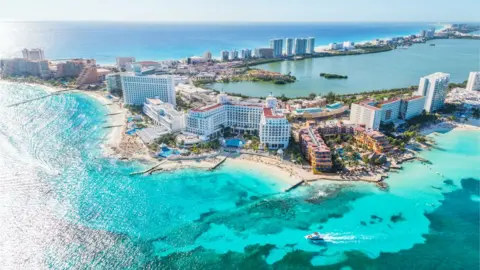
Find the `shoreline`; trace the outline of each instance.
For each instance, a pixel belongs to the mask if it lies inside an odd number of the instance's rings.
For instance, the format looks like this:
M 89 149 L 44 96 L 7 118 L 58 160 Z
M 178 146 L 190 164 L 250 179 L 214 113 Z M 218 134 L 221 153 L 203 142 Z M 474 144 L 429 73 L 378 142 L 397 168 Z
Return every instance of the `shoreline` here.
M 394 36 L 382 37 L 377 37 L 373 39 L 377 39 L 382 40 L 390 39 L 395 37 L 402 36 L 402 37 L 410 35 L 415 35 L 412 33 L 408 34 L 399 34 Z M 448 24 L 444 23 L 440 23 L 439 25 L 441 25 L 439 29 L 435 29 L 436 32 L 441 32 L 447 29 L 448 29 Z M 351 41 L 354 42 L 356 44 L 363 44 L 373 41 L 371 40 L 363 40 L 361 41 Z M 315 51 L 317 52 L 317 48 L 320 49 L 324 48 L 322 49 L 328 48 L 329 44 L 325 44 L 327 45 L 320 45 L 315 47 Z M 319 52 L 324 52 L 321 50 L 319 50 Z M 432 24 L 432 26 L 436 25 L 437 24 Z M 342 43 L 345 41 L 341 41 Z
M 427 136 L 436 133 L 444 133 L 449 132 L 454 130 L 461 131 L 480 131 L 480 119 L 470 119 L 467 123 L 451 122 L 452 121 L 447 122 L 443 122 L 436 124 L 428 126 L 420 130 L 420 134 Z
M 127 160 L 144 161 L 148 163 L 159 162 L 150 156 L 148 148 L 143 144 L 137 136 L 127 136 L 125 133 L 127 125 L 127 116 L 128 110 L 124 108 L 118 103 L 108 99 L 103 95 L 107 92 L 83 90 L 71 88 L 65 88 L 57 87 L 45 84 L 22 82 L 16 82 L 0 79 L 0 82 L 4 83 L 30 85 L 28 86 L 40 87 L 49 94 L 53 94 L 61 91 L 70 90 L 69 93 L 79 93 L 88 97 L 96 101 L 98 105 L 106 108 L 107 113 L 105 116 L 106 124 L 103 128 L 108 128 L 109 129 L 100 145 L 104 157 L 111 158 L 116 158 L 120 160 Z
M 122 160 L 145 161 L 150 164 L 155 162 L 159 168 L 155 171 L 165 172 L 177 170 L 190 169 L 204 169 L 209 170 L 219 161 L 217 157 L 200 160 L 175 160 L 161 161 L 150 156 L 149 151 L 145 144 L 139 140 L 138 136 L 127 136 L 125 132 L 127 124 L 127 110 L 121 107 L 119 103 L 113 102 L 104 96 L 105 92 L 71 89 L 71 92 L 81 93 L 93 99 L 102 106 L 105 106 L 108 113 L 105 116 L 109 126 L 117 126 L 111 128 L 107 133 L 104 140 L 101 144 L 103 155 L 108 158 L 114 158 Z M 272 176 L 274 179 L 291 186 L 297 185 L 300 181 L 307 184 L 310 182 L 326 182 L 321 180 L 345 182 L 358 181 L 376 183 L 381 182 L 385 176 L 388 177 L 389 173 L 383 174 L 371 174 L 348 176 L 331 173 L 327 173 L 315 175 L 311 173 L 311 171 L 293 163 L 282 161 L 275 157 L 267 157 L 259 155 L 246 153 L 242 153 L 234 156 L 228 156 L 226 165 Z M 443 122 L 423 128 L 420 132 L 423 135 L 429 135 L 438 132 L 448 132 L 452 130 L 463 130 L 480 131 L 480 120 L 476 119 L 471 119 L 467 123 L 451 122 Z M 67 89 L 40 84 L 15 82 L 0 80 L 1 82 L 22 84 L 41 87 L 48 93 L 53 93 Z M 131 143 L 139 148 L 129 149 Z M 226 155 L 220 154 L 220 158 Z

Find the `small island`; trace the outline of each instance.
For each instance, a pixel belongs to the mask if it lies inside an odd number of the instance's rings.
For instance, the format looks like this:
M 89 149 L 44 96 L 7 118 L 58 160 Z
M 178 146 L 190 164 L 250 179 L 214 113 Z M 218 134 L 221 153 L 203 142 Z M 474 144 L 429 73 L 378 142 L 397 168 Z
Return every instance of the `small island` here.
M 324 73 L 320 73 L 320 76 L 325 78 L 328 79 L 347 79 L 348 77 L 349 76 L 345 76 L 336 74 Z
M 245 81 L 262 82 L 271 82 L 275 84 L 284 85 L 282 84 L 292 83 L 296 81 L 296 77 L 290 74 L 283 74 L 276 72 L 269 71 L 258 69 L 248 69 L 242 73 L 238 73 L 233 75 L 220 77 L 217 81 L 220 82 L 225 83 Z

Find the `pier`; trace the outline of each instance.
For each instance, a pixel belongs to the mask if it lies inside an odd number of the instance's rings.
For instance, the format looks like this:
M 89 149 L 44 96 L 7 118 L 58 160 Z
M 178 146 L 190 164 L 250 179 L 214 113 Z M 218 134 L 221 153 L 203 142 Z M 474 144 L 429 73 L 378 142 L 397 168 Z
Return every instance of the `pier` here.
M 303 180 L 301 180 L 289 187 L 284 190 L 284 192 L 288 192 L 292 190 L 297 188 L 298 187 L 303 184 L 308 184 L 308 182 L 302 179 Z
M 16 103 L 8 105 L 7 107 L 14 107 L 31 102 L 42 99 L 52 96 L 61 94 L 62 93 L 70 91 L 72 91 L 75 89 L 69 89 L 65 90 L 62 90 L 46 95 L 35 98 L 30 99 L 26 100 Z
M 107 126 L 101 127 L 106 129 L 110 128 L 121 127 L 125 125 L 111 125 Z
M 222 164 L 227 160 L 228 156 L 226 156 L 216 164 L 209 169 L 207 170 L 212 171 L 216 169 L 216 168 Z
M 131 176 L 139 175 L 150 174 L 154 171 L 160 166 L 168 160 L 164 160 L 160 162 L 156 165 L 146 170 L 138 172 L 134 172 L 129 174 Z

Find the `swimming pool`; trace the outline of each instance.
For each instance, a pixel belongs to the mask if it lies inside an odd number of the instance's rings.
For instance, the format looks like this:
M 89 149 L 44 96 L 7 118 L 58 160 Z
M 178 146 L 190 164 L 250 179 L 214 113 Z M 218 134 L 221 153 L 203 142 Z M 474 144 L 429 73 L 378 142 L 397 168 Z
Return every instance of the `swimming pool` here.
M 304 109 L 297 109 L 296 112 L 301 114 L 302 113 L 308 112 L 309 113 L 318 113 L 323 111 L 323 109 L 321 108 L 306 108 Z
M 171 149 L 167 147 L 162 147 L 161 150 L 158 155 L 159 156 L 167 158 L 172 155 L 178 155 L 181 153 L 176 149 Z
M 226 146 L 229 147 L 240 147 L 240 146 L 245 144 L 246 143 L 242 140 L 237 138 L 233 138 L 231 139 L 227 139 L 225 142 Z
M 330 109 L 336 109 L 340 108 L 343 104 L 341 102 L 337 102 L 335 103 L 326 105 L 327 108 Z
M 125 133 L 129 135 L 132 135 L 136 133 L 137 129 L 136 128 L 132 128 L 134 129 L 127 130 Z

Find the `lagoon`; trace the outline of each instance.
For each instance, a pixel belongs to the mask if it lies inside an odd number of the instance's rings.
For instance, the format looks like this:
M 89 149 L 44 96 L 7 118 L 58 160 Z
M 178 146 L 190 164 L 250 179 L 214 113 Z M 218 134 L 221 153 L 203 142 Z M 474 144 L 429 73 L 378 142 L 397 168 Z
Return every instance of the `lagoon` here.
M 216 83 L 210 86 L 215 89 L 231 93 L 240 93 L 246 95 L 258 97 L 266 96 L 271 93 L 278 96 L 283 94 L 289 97 L 306 96 L 310 93 L 325 94 L 331 91 L 340 94 L 356 93 L 366 91 L 404 87 L 417 85 L 420 77 L 439 71 L 450 73 L 452 82 L 458 83 L 467 80 L 469 71 L 480 70 L 480 40 L 473 40 L 446 39 L 431 41 L 425 44 L 416 44 L 406 49 L 398 49 L 388 52 L 360 55 L 317 58 L 295 61 L 285 61 L 256 66 L 256 68 L 279 72 L 284 74 L 290 72 L 297 77 L 297 82 L 283 85 L 260 82 Z M 321 72 L 339 74 L 349 76 L 344 80 L 329 80 L 319 76 Z M 429 46 L 432 42 L 437 46 Z

